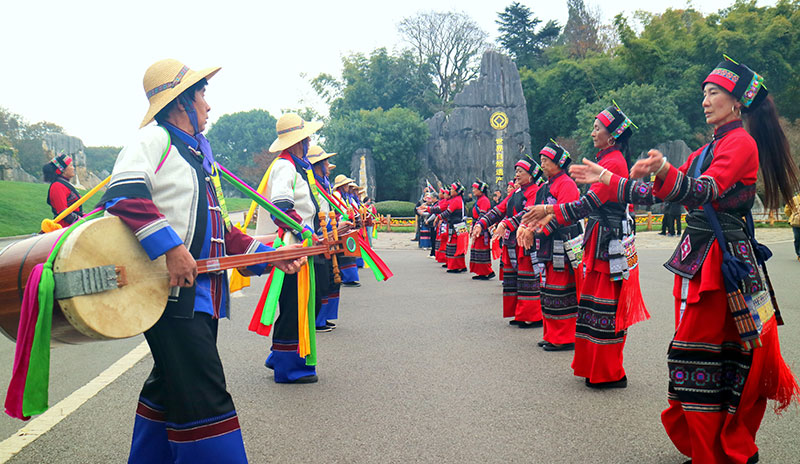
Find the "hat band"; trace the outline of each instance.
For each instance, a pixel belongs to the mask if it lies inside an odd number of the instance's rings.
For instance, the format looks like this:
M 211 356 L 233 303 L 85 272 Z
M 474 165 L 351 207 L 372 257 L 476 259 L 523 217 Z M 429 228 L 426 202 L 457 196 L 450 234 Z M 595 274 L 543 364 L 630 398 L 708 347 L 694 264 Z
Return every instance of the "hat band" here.
M 300 125 L 277 131 L 277 135 L 282 135 L 290 132 L 304 128 L 304 124 L 302 121 Z
M 614 122 L 615 118 L 608 110 L 604 110 L 600 113 L 599 113 L 597 117 L 606 128 L 608 127 Z
M 172 81 L 158 86 L 150 90 L 146 94 L 148 99 L 157 94 L 165 90 L 173 88 L 179 84 L 184 76 L 189 70 L 188 66 L 183 66 L 176 76 Z
M 519 160 L 515 165 L 515 167 L 519 167 L 528 172 L 532 174 L 531 170 L 532 166 L 528 161 L 524 160 Z
M 625 119 L 614 132 L 612 135 L 615 139 L 619 138 L 622 134 L 632 123 L 630 119 L 626 117 Z
M 551 160 L 555 160 L 557 154 L 556 150 L 551 147 L 547 146 L 540 151 L 540 155 L 544 155 L 551 159 Z
M 741 99 L 742 104 L 746 107 L 750 107 L 759 91 L 762 85 L 763 81 L 763 77 L 754 72 L 753 77 L 751 81 L 743 95 Z

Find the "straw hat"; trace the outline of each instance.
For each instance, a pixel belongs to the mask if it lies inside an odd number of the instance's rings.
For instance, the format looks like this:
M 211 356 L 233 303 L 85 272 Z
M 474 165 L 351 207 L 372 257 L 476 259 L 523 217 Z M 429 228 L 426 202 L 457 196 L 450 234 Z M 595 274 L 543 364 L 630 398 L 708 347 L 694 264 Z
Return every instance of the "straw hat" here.
M 314 145 L 309 148 L 307 156 L 308 160 L 312 165 L 318 163 L 337 154 L 335 153 L 327 153 L 323 148 L 318 145 Z
M 203 78 L 208 80 L 219 71 L 221 67 L 206 68 L 199 71 L 193 71 L 179 61 L 172 59 L 164 59 L 153 64 L 146 71 L 143 80 L 143 86 L 147 97 L 150 102 L 150 106 L 140 126 L 143 127 L 152 121 L 155 115 L 183 92 Z
M 281 116 L 276 125 L 276 129 L 278 137 L 269 148 L 269 152 L 273 153 L 280 152 L 294 145 L 314 133 L 322 127 L 323 122 L 305 122 L 299 115 L 292 113 L 288 113 Z
M 338 174 L 334 180 L 333 190 L 334 188 L 334 190 L 338 188 L 349 184 L 353 182 L 353 180 L 343 174 Z

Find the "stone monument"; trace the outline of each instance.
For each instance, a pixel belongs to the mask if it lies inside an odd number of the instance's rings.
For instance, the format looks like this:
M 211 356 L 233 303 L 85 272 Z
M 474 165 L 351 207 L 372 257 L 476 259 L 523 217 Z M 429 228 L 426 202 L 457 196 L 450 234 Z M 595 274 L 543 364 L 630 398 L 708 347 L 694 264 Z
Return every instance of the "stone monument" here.
M 462 92 L 456 95 L 450 113 L 439 112 L 427 120 L 430 136 L 418 154 L 420 169 L 417 186 L 410 199 L 415 202 L 425 185 L 427 179 L 434 184 L 448 184 L 458 179 L 467 187 L 476 177 L 492 185 L 513 179 L 514 165 L 522 154 L 531 155 L 529 125 L 526 104 L 517 67 L 510 58 L 491 49 L 483 54 L 479 77 L 466 85 Z

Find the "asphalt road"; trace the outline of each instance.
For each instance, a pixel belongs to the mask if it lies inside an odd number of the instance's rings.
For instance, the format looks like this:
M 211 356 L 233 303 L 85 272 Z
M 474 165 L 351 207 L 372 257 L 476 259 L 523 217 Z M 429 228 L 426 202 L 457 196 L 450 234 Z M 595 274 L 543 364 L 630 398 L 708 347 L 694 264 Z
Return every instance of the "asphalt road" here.
M 624 390 L 592 391 L 569 369 L 572 353 L 547 353 L 536 347 L 542 329 L 517 330 L 501 319 L 501 287 L 497 281 L 473 282 L 468 275 L 448 275 L 420 250 L 381 250 L 396 276 L 383 284 L 362 273 L 362 288 L 343 288 L 338 329 L 318 335 L 320 383 L 309 385 L 277 385 L 263 363 L 270 341 L 246 330 L 263 278 L 234 301 L 234 319 L 220 324 L 219 346 L 231 392 L 238 409 L 248 455 L 252 463 L 284 462 L 339 463 L 413 462 L 682 463 L 685 459 L 669 442 L 658 417 L 666 405 L 666 350 L 673 330 L 672 277 L 661 265 L 671 252 L 665 249 L 641 249 L 642 289 L 653 319 L 631 328 L 624 356 L 630 386 Z M 8 462 L 17 463 L 97 463 L 126 462 L 138 392 L 153 363 L 147 357 Z M 99 373 L 141 340 L 53 348 L 52 404 Z M 799 264 L 794 258 L 790 242 L 771 245 L 775 255 L 769 264 L 787 325 L 780 329 L 784 357 L 800 374 L 800 307 Z M 800 417 L 796 406 L 779 418 L 769 410 L 757 438 L 763 463 L 794 463 L 800 455 Z M 10 342 L 0 342 L 0 361 L 8 367 L 0 379 L 6 384 L 14 348 Z M 23 424 L 4 416 L 0 423 L 4 439 Z

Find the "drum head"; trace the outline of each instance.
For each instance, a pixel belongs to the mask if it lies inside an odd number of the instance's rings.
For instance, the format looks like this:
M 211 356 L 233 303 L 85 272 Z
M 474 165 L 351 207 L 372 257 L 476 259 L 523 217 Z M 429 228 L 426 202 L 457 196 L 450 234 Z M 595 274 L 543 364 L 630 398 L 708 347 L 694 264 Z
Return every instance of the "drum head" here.
M 63 272 L 107 265 L 124 266 L 128 284 L 122 287 L 94 294 L 78 296 L 57 300 L 64 314 L 71 324 L 83 334 L 96 339 L 115 339 L 131 337 L 142 333 L 154 325 L 162 314 L 166 306 L 169 290 L 169 285 L 165 256 L 151 261 L 131 230 L 117 217 L 110 216 L 89 221 L 75 229 L 65 240 L 54 263 L 54 272 Z

